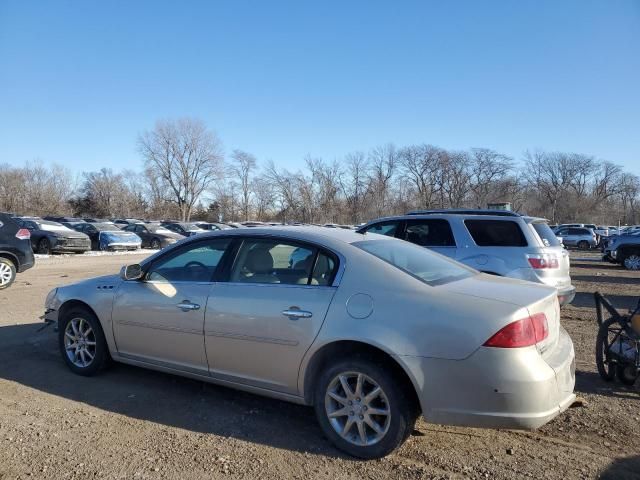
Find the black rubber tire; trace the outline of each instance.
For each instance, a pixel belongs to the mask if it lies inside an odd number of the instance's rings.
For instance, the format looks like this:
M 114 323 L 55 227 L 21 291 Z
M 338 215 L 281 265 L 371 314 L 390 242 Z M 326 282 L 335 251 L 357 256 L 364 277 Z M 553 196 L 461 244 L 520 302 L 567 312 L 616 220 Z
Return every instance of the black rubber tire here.
M 60 352 L 66 364 L 74 373 L 84 376 L 92 376 L 96 374 L 110 363 L 111 358 L 108 349 L 103 330 L 97 317 L 90 311 L 86 308 L 80 307 L 73 307 L 64 313 L 64 318 L 59 319 L 58 337 L 58 341 Z M 93 361 L 86 367 L 80 367 L 73 364 L 66 354 L 64 342 L 65 332 L 68 322 L 75 318 L 82 318 L 90 324 L 95 336 L 96 344 L 96 351 Z
M 161 243 L 159 239 L 155 238 L 150 242 L 150 248 L 156 250 L 161 249 Z
M 379 361 L 360 357 L 340 359 L 329 365 L 321 372 L 316 384 L 314 392 L 314 407 L 318 421 L 326 437 L 339 449 L 352 456 L 364 459 L 374 459 L 384 457 L 400 446 L 410 435 L 414 428 L 419 411 L 413 399 L 414 397 L 408 387 L 394 378 L 394 372 Z M 331 381 L 342 372 L 355 372 L 364 373 L 378 383 L 387 396 L 391 417 L 389 429 L 384 437 L 376 443 L 370 446 L 360 446 L 350 443 L 341 437 L 333 428 L 329 422 L 325 408 L 325 393 Z
M 0 290 L 6 289 L 7 288 L 13 284 L 16 278 L 17 274 L 17 272 L 16 267 L 12 261 L 6 258 L 2 257 L 0 257 L 0 263 L 9 267 L 11 274 L 9 279 L 7 283 L 3 285 L 0 285 Z
M 586 250 L 589 249 L 589 243 L 586 241 L 583 240 L 578 242 L 577 247 L 582 250 Z
M 37 251 L 40 254 L 45 254 L 47 255 L 52 253 L 51 250 L 51 246 L 49 240 L 45 238 L 43 238 L 38 242 Z
M 634 385 L 638 377 L 638 372 L 632 364 L 618 364 L 616 367 L 616 375 L 619 381 L 625 385 L 630 386 Z
M 609 346 L 608 341 L 609 329 L 612 325 L 617 324 L 616 319 L 610 319 L 604 322 L 603 322 L 598 331 L 596 341 L 596 363 L 598 372 L 602 379 L 609 382 L 613 380 L 616 374 L 616 365 L 613 363 L 605 363 L 606 355 L 606 350 Z

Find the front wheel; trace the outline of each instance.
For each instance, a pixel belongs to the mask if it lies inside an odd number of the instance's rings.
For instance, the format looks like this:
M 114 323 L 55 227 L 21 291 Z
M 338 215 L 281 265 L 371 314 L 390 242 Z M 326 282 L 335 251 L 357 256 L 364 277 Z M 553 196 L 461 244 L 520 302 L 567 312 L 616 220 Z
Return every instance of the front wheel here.
M 636 271 L 640 270 L 640 255 L 638 254 L 631 254 L 624 259 L 623 264 L 625 268 L 629 270 Z
M 578 242 L 577 247 L 582 250 L 585 250 L 589 248 L 589 244 L 587 241 L 581 240 L 583 241 Z
M 161 248 L 161 244 L 159 240 L 154 238 L 151 242 L 150 247 L 151 249 L 158 250 Z
M 106 365 L 110 357 L 104 335 L 99 321 L 93 313 L 84 308 L 76 307 L 66 312 L 60 323 L 58 333 L 59 347 L 64 360 L 68 367 L 75 373 L 85 376 L 90 376 L 95 374 Z
M 52 253 L 51 252 L 51 247 L 50 243 L 47 239 L 43 238 L 38 243 L 38 253 L 47 255 Z
M 0 290 L 8 288 L 15 280 L 16 276 L 16 268 L 13 262 L 6 258 L 0 257 Z
M 372 360 L 358 359 L 344 359 L 329 366 L 321 374 L 316 384 L 314 399 L 314 406 L 317 418 L 324 433 L 334 445 L 350 455 L 365 459 L 371 459 L 383 457 L 399 447 L 409 436 L 414 427 L 418 412 L 409 390 L 393 371 Z

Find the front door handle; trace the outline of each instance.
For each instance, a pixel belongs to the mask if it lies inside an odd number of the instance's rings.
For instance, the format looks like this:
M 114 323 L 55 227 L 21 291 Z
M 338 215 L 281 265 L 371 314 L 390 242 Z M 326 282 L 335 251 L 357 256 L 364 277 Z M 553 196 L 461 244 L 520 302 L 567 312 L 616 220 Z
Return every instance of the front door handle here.
M 285 310 L 281 313 L 287 317 L 291 320 L 296 320 L 302 318 L 308 318 L 312 317 L 312 312 L 302 310 L 294 308 L 290 308 L 290 309 Z
M 176 305 L 177 307 L 178 308 L 185 312 L 189 311 L 198 310 L 200 309 L 200 305 L 185 300 L 185 301 L 182 302 Z

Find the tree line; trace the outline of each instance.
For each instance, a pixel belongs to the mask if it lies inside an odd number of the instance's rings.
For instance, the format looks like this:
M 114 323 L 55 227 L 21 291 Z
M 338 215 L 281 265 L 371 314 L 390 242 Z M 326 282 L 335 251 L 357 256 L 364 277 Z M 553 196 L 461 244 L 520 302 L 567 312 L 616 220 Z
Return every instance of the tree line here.
M 257 220 L 290 222 L 355 224 L 382 216 L 403 213 L 413 209 L 454 208 L 485 208 L 489 202 L 511 202 L 513 210 L 547 218 L 554 222 L 583 222 L 607 224 L 634 224 L 640 222 L 640 178 L 611 162 L 583 154 L 537 150 L 525 152 L 522 158 L 516 159 L 487 148 L 474 148 L 462 151 L 445 149 L 428 143 L 403 146 L 384 144 L 366 151 L 354 151 L 332 161 L 310 156 L 304 159 L 303 167 L 292 172 L 271 160 L 261 162 L 251 153 L 237 149 L 224 156 L 221 139 L 200 120 L 186 119 L 159 121 L 153 129 L 140 134 L 137 141 L 143 169 L 115 171 L 107 167 L 75 176 L 63 166 L 29 163 L 22 168 L 0 163 L 0 211 L 42 216 L 50 214 L 105 218 L 126 217 L 153 219 L 197 219 L 233 221 Z

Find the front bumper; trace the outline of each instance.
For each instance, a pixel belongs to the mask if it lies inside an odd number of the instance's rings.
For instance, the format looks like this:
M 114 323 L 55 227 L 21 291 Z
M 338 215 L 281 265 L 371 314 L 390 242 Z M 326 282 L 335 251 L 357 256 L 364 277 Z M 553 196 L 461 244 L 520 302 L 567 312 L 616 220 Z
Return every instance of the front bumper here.
M 140 248 L 142 244 L 138 243 L 118 242 L 110 242 L 105 244 L 105 247 L 109 249 L 116 250 L 135 250 Z
M 572 341 L 562 328 L 561 335 L 553 351 L 545 353 L 545 360 L 534 347 L 504 349 L 481 347 L 466 360 L 448 360 L 419 357 L 397 357 L 409 372 L 417 391 L 425 420 L 432 423 L 470 427 L 519 429 L 535 429 L 547 423 L 569 407 L 575 399 L 573 391 L 575 380 L 575 356 Z
M 86 245 L 79 246 L 61 245 L 56 245 L 52 247 L 51 251 L 56 253 L 67 252 L 85 252 L 91 249 L 90 245 L 88 244 Z

